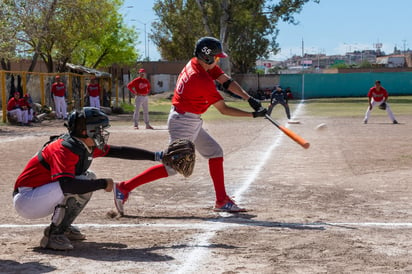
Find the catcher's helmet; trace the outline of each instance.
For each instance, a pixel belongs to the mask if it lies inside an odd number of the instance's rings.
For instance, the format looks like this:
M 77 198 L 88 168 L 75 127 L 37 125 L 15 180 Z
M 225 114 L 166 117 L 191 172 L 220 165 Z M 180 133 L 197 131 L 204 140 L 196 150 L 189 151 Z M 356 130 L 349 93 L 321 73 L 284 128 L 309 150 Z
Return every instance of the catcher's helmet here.
M 87 138 L 89 137 L 93 139 L 95 144 L 99 149 L 103 149 L 108 140 L 109 134 L 105 129 L 110 127 L 109 120 L 106 114 L 105 114 L 98 109 L 93 107 L 84 107 L 81 111 L 75 110 L 69 115 L 67 127 L 71 136 L 83 138 Z M 86 130 L 86 134 L 83 134 L 84 130 Z
M 217 39 L 212 37 L 201 37 L 196 43 L 195 49 L 194 51 L 194 55 L 201 60 L 210 65 L 214 62 L 214 58 L 215 56 L 223 58 L 227 57 L 227 54 L 223 52 L 222 46 L 221 42 Z

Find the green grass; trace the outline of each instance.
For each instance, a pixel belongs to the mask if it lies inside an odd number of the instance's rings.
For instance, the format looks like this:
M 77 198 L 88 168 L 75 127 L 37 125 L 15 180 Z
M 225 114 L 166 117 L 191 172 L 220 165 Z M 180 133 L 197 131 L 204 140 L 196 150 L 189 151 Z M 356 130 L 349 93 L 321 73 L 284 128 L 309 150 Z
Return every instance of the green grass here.
M 363 116 L 368 105 L 368 101 L 366 97 L 357 97 L 353 98 L 333 98 L 311 99 L 304 101 L 306 115 L 312 116 L 333 117 L 340 117 Z M 150 120 L 160 122 L 166 121 L 170 110 L 171 102 L 167 99 L 157 99 L 149 101 Z M 391 96 L 388 101 L 395 115 L 407 115 L 412 113 L 412 96 Z M 240 118 L 221 115 L 212 105 L 202 117 L 205 120 L 232 119 L 238 119 Z M 231 106 L 248 111 L 252 111 L 248 103 L 242 100 L 228 101 L 226 103 Z M 300 102 L 299 100 L 293 100 L 289 102 L 292 112 Z M 375 109 L 372 115 L 387 115 L 385 111 Z M 261 103 L 265 107 L 267 107 L 269 103 L 265 101 Z M 131 113 L 135 107 L 131 104 Z
M 358 98 L 333 98 L 311 99 L 305 101 L 305 105 L 308 105 L 305 109 L 307 115 L 314 116 L 342 117 L 355 116 L 363 116 L 368 106 L 368 98 Z M 391 96 L 388 101 L 395 116 L 400 115 L 411 114 L 412 106 L 412 96 Z M 378 109 L 375 109 L 373 113 L 376 115 L 387 115 L 386 112 Z
M 333 117 L 344 117 L 359 116 L 363 117 L 367 107 L 367 97 L 357 97 L 355 98 L 333 98 L 311 99 L 304 101 L 306 115 L 312 116 Z M 149 98 L 149 104 L 150 120 L 154 122 L 166 122 L 170 111 L 171 103 L 170 99 L 162 98 Z M 410 115 L 412 112 L 412 96 L 391 96 L 388 101 L 395 115 Z M 205 120 L 232 119 L 239 119 L 239 117 L 222 116 L 213 106 L 201 117 Z M 234 107 L 248 111 L 252 111 L 249 105 L 246 101 L 240 100 L 232 100 L 226 103 Z M 134 110 L 134 104 L 129 104 L 128 102 L 120 104 L 126 113 L 132 114 Z M 289 102 L 292 112 L 300 102 L 299 100 L 293 100 Z M 381 110 L 375 110 L 372 115 L 386 115 L 386 112 Z M 266 101 L 261 103 L 264 107 L 268 107 L 268 102 Z M 5 124 L 0 121 L 0 126 Z

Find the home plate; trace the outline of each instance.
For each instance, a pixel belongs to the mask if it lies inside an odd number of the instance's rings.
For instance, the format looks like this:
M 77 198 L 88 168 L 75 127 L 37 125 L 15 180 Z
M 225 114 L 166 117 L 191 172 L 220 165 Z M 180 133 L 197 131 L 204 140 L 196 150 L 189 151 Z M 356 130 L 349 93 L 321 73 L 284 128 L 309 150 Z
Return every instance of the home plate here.
M 298 120 L 290 120 L 289 119 L 288 124 L 300 124 L 300 121 Z

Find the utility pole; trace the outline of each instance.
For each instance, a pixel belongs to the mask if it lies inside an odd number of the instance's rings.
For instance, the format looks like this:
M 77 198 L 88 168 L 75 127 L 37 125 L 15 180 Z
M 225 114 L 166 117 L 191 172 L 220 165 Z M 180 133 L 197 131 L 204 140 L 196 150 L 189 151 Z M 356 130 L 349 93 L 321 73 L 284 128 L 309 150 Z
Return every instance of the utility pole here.
M 301 100 L 304 100 L 304 41 L 302 37 L 302 93 L 301 97 L 302 96 Z
M 403 42 L 403 46 L 404 50 L 403 51 L 405 55 L 406 52 L 406 40 L 402 40 Z

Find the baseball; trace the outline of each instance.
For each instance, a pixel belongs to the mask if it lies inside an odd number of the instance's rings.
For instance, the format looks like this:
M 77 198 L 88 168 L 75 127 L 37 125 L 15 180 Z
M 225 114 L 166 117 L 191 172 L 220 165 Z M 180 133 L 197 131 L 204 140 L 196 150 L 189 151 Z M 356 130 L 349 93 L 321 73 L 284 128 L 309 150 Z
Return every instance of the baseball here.
M 327 128 L 327 127 L 326 123 L 322 123 L 318 125 L 317 125 L 315 129 L 318 130 L 323 130 Z

